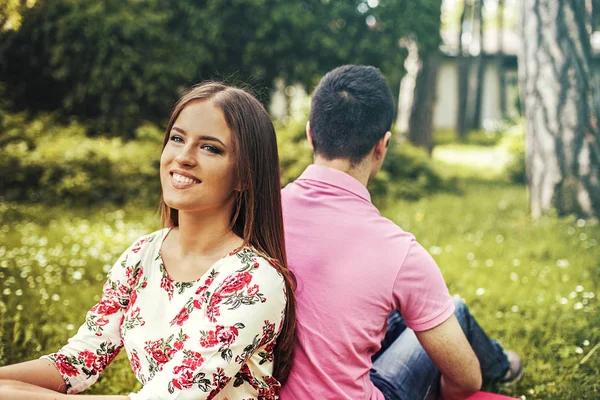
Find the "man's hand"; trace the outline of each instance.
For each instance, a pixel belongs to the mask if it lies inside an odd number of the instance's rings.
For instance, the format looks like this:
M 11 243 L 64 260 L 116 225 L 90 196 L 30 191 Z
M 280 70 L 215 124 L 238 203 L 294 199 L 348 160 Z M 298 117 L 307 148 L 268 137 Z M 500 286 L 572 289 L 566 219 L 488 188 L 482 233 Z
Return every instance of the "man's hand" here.
M 440 394 L 443 400 L 460 400 L 468 397 L 480 390 L 482 382 L 480 364 L 461 328 L 455 316 L 453 315 L 444 322 L 436 327 L 429 330 L 415 333 L 421 344 L 442 374 Z

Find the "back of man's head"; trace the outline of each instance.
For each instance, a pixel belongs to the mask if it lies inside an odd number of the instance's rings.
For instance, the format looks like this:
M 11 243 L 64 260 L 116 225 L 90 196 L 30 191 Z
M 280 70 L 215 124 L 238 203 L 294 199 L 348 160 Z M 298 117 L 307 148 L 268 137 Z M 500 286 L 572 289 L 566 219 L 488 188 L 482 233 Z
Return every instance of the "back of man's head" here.
M 391 127 L 395 109 L 392 94 L 384 78 L 377 68 L 366 66 L 345 65 L 332 70 L 323 77 L 313 94 L 310 115 L 310 125 L 314 150 L 316 154 L 330 160 L 341 158 L 348 159 L 354 164 L 360 162 L 372 149 Z

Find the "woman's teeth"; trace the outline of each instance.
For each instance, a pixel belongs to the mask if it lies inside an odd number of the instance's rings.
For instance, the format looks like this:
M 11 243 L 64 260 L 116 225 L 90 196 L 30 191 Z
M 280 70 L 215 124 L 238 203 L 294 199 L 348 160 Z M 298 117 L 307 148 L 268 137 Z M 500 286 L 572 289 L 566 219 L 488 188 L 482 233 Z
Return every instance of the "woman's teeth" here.
M 186 184 L 199 183 L 199 181 L 182 175 L 175 173 L 173 175 L 174 180 L 180 183 Z

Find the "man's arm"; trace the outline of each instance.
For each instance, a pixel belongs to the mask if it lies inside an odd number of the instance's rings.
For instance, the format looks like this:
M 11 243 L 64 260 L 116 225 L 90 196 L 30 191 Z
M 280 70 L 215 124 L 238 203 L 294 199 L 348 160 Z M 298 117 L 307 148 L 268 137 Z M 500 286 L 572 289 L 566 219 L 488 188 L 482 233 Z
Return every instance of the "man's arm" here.
M 482 379 L 480 365 L 454 314 L 445 321 L 432 329 L 415 333 L 422 346 L 442 374 L 440 395 L 443 400 L 457 400 L 464 399 L 481 389 Z

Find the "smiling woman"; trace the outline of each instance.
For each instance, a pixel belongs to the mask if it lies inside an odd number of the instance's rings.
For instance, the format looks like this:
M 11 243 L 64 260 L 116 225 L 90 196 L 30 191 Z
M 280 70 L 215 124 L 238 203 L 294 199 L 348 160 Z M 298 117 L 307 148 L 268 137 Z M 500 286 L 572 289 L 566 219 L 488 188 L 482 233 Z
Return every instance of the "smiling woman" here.
M 233 136 L 226 122 L 222 111 L 211 101 L 196 101 L 191 102 L 182 110 L 171 128 L 164 146 L 161 161 L 161 180 L 163 191 L 163 201 L 179 211 L 200 212 L 211 209 L 215 212 L 230 212 L 236 192 L 235 159 Z
M 178 102 L 170 118 L 164 141 L 160 164 L 163 229 L 136 240 L 117 261 L 109 273 L 99 302 L 87 313 L 85 322 L 63 348 L 40 359 L 0 368 L 0 399 L 53 398 L 79 393 L 94 383 L 104 369 L 124 346 L 135 375 L 143 386 L 139 393 L 129 393 L 129 399 L 278 399 L 279 387 L 286 381 L 291 365 L 295 332 L 294 278 L 287 266 L 283 233 L 277 148 L 274 128 L 266 111 L 255 98 L 242 90 L 211 81 L 192 88 Z M 99 396 L 108 399 L 128 399 L 124 396 Z

